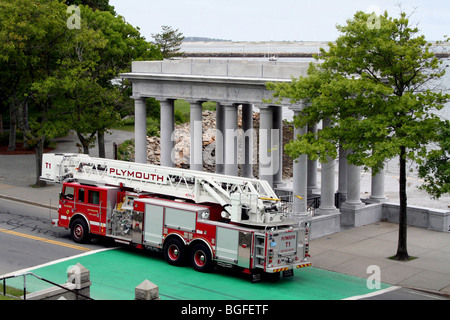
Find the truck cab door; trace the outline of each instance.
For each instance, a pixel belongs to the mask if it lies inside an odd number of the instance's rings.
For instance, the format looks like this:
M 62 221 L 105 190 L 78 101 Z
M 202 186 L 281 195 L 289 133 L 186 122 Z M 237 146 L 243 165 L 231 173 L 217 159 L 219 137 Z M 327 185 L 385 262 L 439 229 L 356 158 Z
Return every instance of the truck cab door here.
M 106 196 L 105 191 L 100 188 L 83 186 L 78 189 L 78 195 L 76 205 L 76 211 L 83 214 L 88 220 L 90 225 L 90 232 L 93 234 L 104 234 L 105 227 L 103 226 L 102 219 L 104 217 L 106 217 L 106 202 L 104 198 Z
M 75 203 L 74 200 L 75 192 L 75 188 L 72 186 L 64 185 L 62 191 L 60 195 L 59 210 L 58 209 L 59 216 L 58 223 L 60 227 L 68 228 L 71 216 L 73 215 Z

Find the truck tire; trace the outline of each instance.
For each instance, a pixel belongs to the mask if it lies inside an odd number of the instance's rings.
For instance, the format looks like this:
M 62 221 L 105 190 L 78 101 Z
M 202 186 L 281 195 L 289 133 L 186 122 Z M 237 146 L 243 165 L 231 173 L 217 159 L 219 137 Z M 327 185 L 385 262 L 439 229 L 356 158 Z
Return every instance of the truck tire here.
M 81 243 L 86 243 L 90 238 L 90 236 L 88 226 L 85 220 L 83 219 L 78 218 L 72 223 L 71 228 L 71 237 L 74 242 Z
M 203 244 L 204 243 L 195 244 L 191 251 L 191 263 L 194 269 L 201 272 L 210 272 L 213 266 L 213 262 L 210 250 L 207 245 Z
M 185 260 L 186 250 L 184 243 L 180 240 L 176 238 L 170 238 L 165 242 L 164 247 L 164 255 L 166 260 L 170 265 L 179 266 L 183 265 Z

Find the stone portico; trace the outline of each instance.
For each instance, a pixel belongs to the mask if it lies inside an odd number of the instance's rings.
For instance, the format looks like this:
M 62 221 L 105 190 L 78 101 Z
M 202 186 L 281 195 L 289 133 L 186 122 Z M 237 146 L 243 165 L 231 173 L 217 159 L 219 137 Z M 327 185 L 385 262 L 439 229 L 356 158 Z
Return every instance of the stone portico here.
M 120 75 L 132 82 L 135 105 L 135 162 L 147 163 L 146 140 L 146 110 L 145 99 L 151 97 L 157 99 L 161 106 L 161 166 L 174 166 L 174 143 L 172 135 L 175 127 L 174 114 L 174 100 L 182 99 L 190 103 L 190 149 L 190 169 L 203 171 L 202 144 L 202 103 L 208 101 L 216 101 L 216 147 L 215 151 L 216 173 L 237 176 L 240 163 L 242 176 L 251 177 L 254 165 L 252 151 L 253 109 L 258 107 L 260 114 L 258 168 L 259 178 L 267 180 L 276 190 L 283 186 L 282 175 L 282 108 L 289 108 L 296 115 L 303 109 L 303 103 L 293 104 L 288 101 L 283 101 L 279 104 L 265 103 L 272 98 L 272 93 L 266 87 L 266 82 L 290 82 L 293 77 L 305 76 L 309 63 L 235 59 L 183 59 L 167 61 L 137 61 L 132 63 L 132 72 Z M 340 152 L 338 182 L 335 177 L 336 167 L 336 159 L 331 159 L 321 167 L 321 190 L 317 190 L 317 162 L 308 160 L 306 156 L 300 156 L 293 164 L 293 187 L 290 193 L 301 197 L 293 197 L 295 212 L 305 213 L 307 209 L 307 194 L 320 193 L 320 206 L 316 211 L 316 230 L 323 228 L 324 234 L 339 231 L 341 214 L 336 206 L 335 195 L 338 190 L 345 213 L 351 215 L 366 206 L 359 198 L 359 191 L 360 168 L 346 165 L 344 152 Z M 372 179 L 372 199 L 376 202 L 384 202 L 384 174 L 380 173 Z M 312 124 L 305 128 L 296 128 L 293 137 L 317 130 L 317 124 Z M 238 106 L 242 107 L 242 134 L 238 134 Z M 238 145 L 242 146 L 241 155 L 238 158 Z

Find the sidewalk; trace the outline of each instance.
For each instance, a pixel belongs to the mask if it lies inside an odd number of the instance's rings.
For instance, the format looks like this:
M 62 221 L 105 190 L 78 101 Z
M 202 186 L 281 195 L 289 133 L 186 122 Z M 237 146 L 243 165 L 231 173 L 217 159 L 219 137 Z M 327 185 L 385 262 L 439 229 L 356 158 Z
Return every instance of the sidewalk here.
M 394 223 L 384 222 L 379 222 L 370 225 L 349 229 L 311 241 L 311 259 L 314 267 L 367 279 L 373 272 L 367 272 L 369 266 L 379 266 L 381 273 L 381 282 L 393 285 L 415 288 L 450 295 L 450 232 L 440 232 L 414 227 L 408 227 L 408 253 L 418 258 L 408 262 L 398 262 L 387 258 L 396 254 L 397 243 L 398 225 Z M 0 155 L 0 199 L 10 199 L 51 208 L 56 208 L 58 204 L 58 196 L 61 186 L 57 184 L 51 185 L 45 188 L 32 188 L 28 186 L 34 183 L 35 175 L 34 155 L 8 156 Z M 125 133 L 121 132 L 106 136 L 108 157 L 112 156 L 112 141 L 121 142 L 132 137 L 134 133 Z M 74 136 L 61 139 L 58 148 L 53 152 L 76 152 L 74 140 Z
M 0 195 L 4 198 L 39 205 L 45 207 L 58 208 L 59 194 L 62 185 L 48 183 L 48 187 L 44 188 L 35 188 L 31 187 L 36 181 L 36 175 L 35 155 L 0 155 Z M 105 149 L 107 158 L 113 159 L 113 142 L 121 143 L 129 139 L 134 138 L 134 132 L 117 131 L 113 131 L 112 134 L 105 134 Z M 51 153 L 77 153 L 78 151 L 76 146 L 78 139 L 74 134 L 68 135 L 70 136 L 54 139 L 58 144 L 56 149 Z M 99 155 L 97 146 L 91 150 L 91 156 L 95 157 Z
M 314 240 L 310 243 L 313 266 L 324 269 L 368 279 L 373 273 L 373 269 L 368 271 L 368 266 L 376 266 L 380 267 L 381 282 L 397 286 L 421 289 L 437 292 L 450 296 L 450 232 L 442 232 L 413 227 L 408 227 L 408 255 L 418 258 L 407 262 L 400 262 L 387 258 L 396 254 L 397 248 L 398 224 L 389 222 L 378 222 L 368 225 L 350 229 Z

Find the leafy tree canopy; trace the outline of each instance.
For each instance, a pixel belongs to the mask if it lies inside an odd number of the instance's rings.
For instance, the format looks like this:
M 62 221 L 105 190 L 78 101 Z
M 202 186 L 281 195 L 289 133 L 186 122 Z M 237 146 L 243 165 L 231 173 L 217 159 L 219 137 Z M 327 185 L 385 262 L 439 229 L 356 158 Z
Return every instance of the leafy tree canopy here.
M 268 84 L 268 88 L 275 91 L 274 97 L 279 99 L 287 98 L 295 102 L 302 101 L 306 104 L 300 116 L 295 118 L 295 126 L 302 127 L 320 122 L 331 123 L 316 134 L 310 133 L 298 137 L 286 145 L 285 150 L 295 160 L 300 154 L 306 154 L 312 159 L 318 159 L 322 162 L 327 162 L 329 157 L 336 158 L 339 145 L 345 150 L 350 150 L 346 158 L 350 164 L 372 168 L 374 174 L 378 172 L 387 160 L 398 156 L 400 172 L 399 185 L 400 206 L 399 219 L 399 240 L 396 260 L 409 260 L 406 245 L 406 210 L 407 206 L 406 185 L 406 163 L 408 159 L 421 163 L 426 159 L 429 152 L 430 143 L 442 141 L 443 129 L 449 125 L 434 112 L 443 108 L 445 103 L 450 99 L 450 95 L 436 90 L 432 91 L 427 86 L 430 82 L 443 76 L 444 72 L 440 61 L 431 50 L 431 46 L 419 32 L 418 27 L 411 27 L 407 13 L 401 12 L 398 18 L 390 18 L 387 12 L 380 16 L 357 11 L 352 20 L 348 20 L 346 25 L 337 27 L 341 34 L 335 43 L 329 43 L 329 51 L 322 50 L 317 62 L 310 65 L 307 76 L 293 79 L 291 83 Z M 439 164 L 442 154 L 438 153 L 421 169 L 426 170 L 434 168 L 441 171 L 444 167 Z
M 291 83 L 275 84 L 268 84 L 268 88 L 275 91 L 274 97 L 290 99 L 294 102 L 305 101 L 306 105 L 301 115 L 295 119 L 295 125 L 302 127 L 308 124 L 317 123 L 325 119 L 330 119 L 333 125 L 325 128 L 316 136 L 312 133 L 299 137 L 287 145 L 286 150 L 294 159 L 302 153 L 326 163 L 326 155 L 336 158 L 338 144 L 353 151 L 347 158 L 352 164 L 369 167 L 379 171 L 385 160 L 400 155 L 402 147 L 408 150 L 406 157 L 417 160 L 426 155 L 428 143 L 438 140 L 437 128 L 442 120 L 432 111 L 441 109 L 449 98 L 449 94 L 428 90 L 425 85 L 430 81 L 441 77 L 444 73 L 439 60 L 430 49 L 431 44 L 427 42 L 423 36 L 416 36 L 418 29 L 410 27 L 407 15 L 403 12 L 398 20 L 388 17 L 387 13 L 379 17 L 380 28 L 369 28 L 368 22 L 371 15 L 359 11 L 352 20 L 348 20 L 346 26 L 337 26 L 342 34 L 335 43 L 329 43 L 329 52 L 322 49 L 317 63 L 311 63 L 307 76 L 293 79 Z
M 69 6 L 72 5 L 78 5 L 76 6 L 84 5 L 89 7 L 93 9 L 94 10 L 107 11 L 114 15 L 116 14 L 113 6 L 109 5 L 109 0 L 63 0 L 64 3 Z
M 1 0 L 0 5 L 0 90 L 7 101 L 11 112 L 11 117 L 18 118 L 18 123 L 26 141 L 31 145 L 36 146 L 37 172 L 38 181 L 43 141 L 68 130 L 75 130 L 81 135 L 105 131 L 118 121 L 117 105 L 126 103 L 122 93 L 130 86 L 115 84 L 119 73 L 130 70 L 132 61 L 139 59 L 162 59 L 158 47 L 148 42 L 140 35 L 139 31 L 124 21 L 122 17 L 116 16 L 102 4 L 107 5 L 107 1 L 81 2 L 91 5 L 89 7 L 75 1 L 70 3 L 80 4 L 80 28 L 68 28 L 68 20 L 70 16 L 67 4 L 60 0 Z

